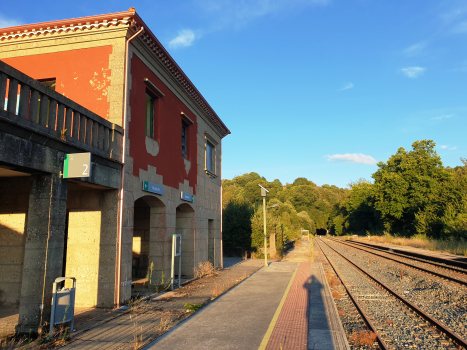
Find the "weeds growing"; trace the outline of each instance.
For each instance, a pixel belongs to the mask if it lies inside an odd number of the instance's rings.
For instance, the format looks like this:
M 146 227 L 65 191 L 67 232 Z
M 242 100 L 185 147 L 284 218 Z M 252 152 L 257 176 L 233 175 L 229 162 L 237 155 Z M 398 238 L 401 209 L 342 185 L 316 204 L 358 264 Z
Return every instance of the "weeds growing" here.
M 169 289 L 171 285 L 171 281 L 166 282 L 165 279 L 165 274 L 163 270 L 161 273 L 161 280 L 159 281 L 154 281 L 153 283 L 154 264 L 152 261 L 150 266 L 149 281 L 149 290 L 152 292 L 156 293 L 160 293 Z
M 371 346 L 376 341 L 377 337 L 375 333 L 371 331 L 359 330 L 351 334 L 350 339 L 354 344 L 355 345 L 360 346 L 364 345 Z
M 216 274 L 216 271 L 214 267 L 211 262 L 205 261 L 199 263 L 198 268 L 195 268 L 195 278 L 200 278 L 204 276 L 210 276 Z
M 170 325 L 172 321 L 171 313 L 169 312 L 164 312 L 161 317 L 158 329 L 159 334 L 161 335 L 167 331 L 170 327 Z
M 215 299 L 223 293 L 223 288 L 218 284 L 216 284 L 214 288 L 212 293 L 211 300 L 213 300 Z
M 193 313 L 201 309 L 204 306 L 201 304 L 195 304 L 185 303 L 184 306 L 187 311 Z
M 333 290 L 332 295 L 334 299 L 338 299 L 342 297 L 340 293 L 338 291 L 334 291 Z
M 138 325 L 135 321 L 134 326 L 133 339 L 132 348 L 135 350 L 139 349 L 141 346 L 143 342 L 143 330 L 142 326 L 138 326 Z
M 378 243 L 389 243 L 402 246 L 407 246 L 429 250 L 443 252 L 463 256 L 467 256 L 467 240 L 461 239 L 450 239 L 442 240 L 432 239 L 423 234 L 417 234 L 410 238 L 398 237 L 396 235 L 392 235 L 384 231 L 382 235 L 374 236 L 370 236 L 369 240 Z M 352 236 L 346 236 L 347 239 L 352 239 Z

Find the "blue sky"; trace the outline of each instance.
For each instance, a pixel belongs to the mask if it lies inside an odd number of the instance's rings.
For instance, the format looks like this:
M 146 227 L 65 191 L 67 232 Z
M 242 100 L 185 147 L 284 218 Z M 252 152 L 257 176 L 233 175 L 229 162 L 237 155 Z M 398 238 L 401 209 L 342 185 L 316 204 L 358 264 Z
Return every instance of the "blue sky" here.
M 117 1 L 100 2 L 90 1 L 65 2 L 60 6 L 47 0 L 41 2 L 25 0 L 20 3 L 10 2 L 0 8 L 0 27 L 121 11 L 133 6 L 233 133 L 223 140 L 223 178 L 230 179 L 237 175 L 254 171 L 271 181 L 277 178 L 284 184 L 298 177 L 306 177 L 319 185 L 332 184 L 342 187 L 361 178 L 370 179 L 378 161 L 385 161 L 401 147 L 409 149 L 415 140 L 430 139 L 436 141 L 438 153 L 446 166 L 461 165 L 459 157 L 467 157 L 467 1 L 338 0 L 265 0 Z

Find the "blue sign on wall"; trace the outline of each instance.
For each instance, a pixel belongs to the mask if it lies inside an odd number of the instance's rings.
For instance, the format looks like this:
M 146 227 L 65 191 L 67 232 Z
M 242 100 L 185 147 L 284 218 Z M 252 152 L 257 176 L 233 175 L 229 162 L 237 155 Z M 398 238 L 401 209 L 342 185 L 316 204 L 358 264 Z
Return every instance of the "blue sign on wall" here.
M 181 199 L 186 201 L 193 202 L 194 200 L 194 196 L 190 194 L 182 192 L 181 193 Z
M 147 181 L 143 181 L 143 190 L 149 192 L 157 194 L 163 195 L 164 191 L 164 187 Z

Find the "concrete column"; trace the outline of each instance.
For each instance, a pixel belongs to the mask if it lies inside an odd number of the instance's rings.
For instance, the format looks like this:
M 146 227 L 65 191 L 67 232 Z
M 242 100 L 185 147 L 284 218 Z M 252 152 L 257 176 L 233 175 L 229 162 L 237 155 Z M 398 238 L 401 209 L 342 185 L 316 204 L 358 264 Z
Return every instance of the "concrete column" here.
M 216 264 L 216 256 L 215 251 L 216 253 L 215 246 L 215 237 L 214 220 L 208 219 L 208 260 L 215 268 Z
M 101 194 L 102 198 L 101 227 L 100 247 L 99 270 L 98 299 L 97 307 L 103 307 L 110 308 L 114 306 L 115 282 L 116 254 L 116 245 L 118 228 L 119 190 L 108 190 Z
M 154 263 L 154 269 L 151 278 L 151 283 L 155 284 L 166 283 L 170 280 L 170 275 L 171 274 L 166 274 L 167 269 L 170 273 L 170 267 L 166 266 L 169 261 L 166 256 L 171 255 L 171 250 L 166 250 L 169 246 L 171 249 L 171 241 L 172 237 L 167 234 L 167 227 L 166 208 L 161 206 L 150 208 L 150 233 L 149 256 L 149 264 Z
M 36 332 L 40 326 L 50 320 L 52 285 L 54 280 L 62 275 L 66 214 L 66 206 L 68 182 L 55 174 L 33 176 L 29 202 L 23 273 L 20 302 L 19 323 L 17 328 L 18 332 Z

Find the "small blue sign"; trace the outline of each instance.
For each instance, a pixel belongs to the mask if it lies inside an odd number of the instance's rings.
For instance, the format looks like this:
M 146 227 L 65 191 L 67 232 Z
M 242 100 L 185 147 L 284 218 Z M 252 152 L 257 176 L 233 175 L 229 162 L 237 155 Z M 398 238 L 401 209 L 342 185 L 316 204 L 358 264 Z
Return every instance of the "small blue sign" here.
M 181 199 L 185 201 L 193 202 L 194 200 L 194 196 L 191 194 L 186 193 L 182 192 L 181 193 Z
M 163 195 L 164 191 L 164 187 L 147 181 L 143 181 L 143 190 L 149 192 L 161 195 Z

